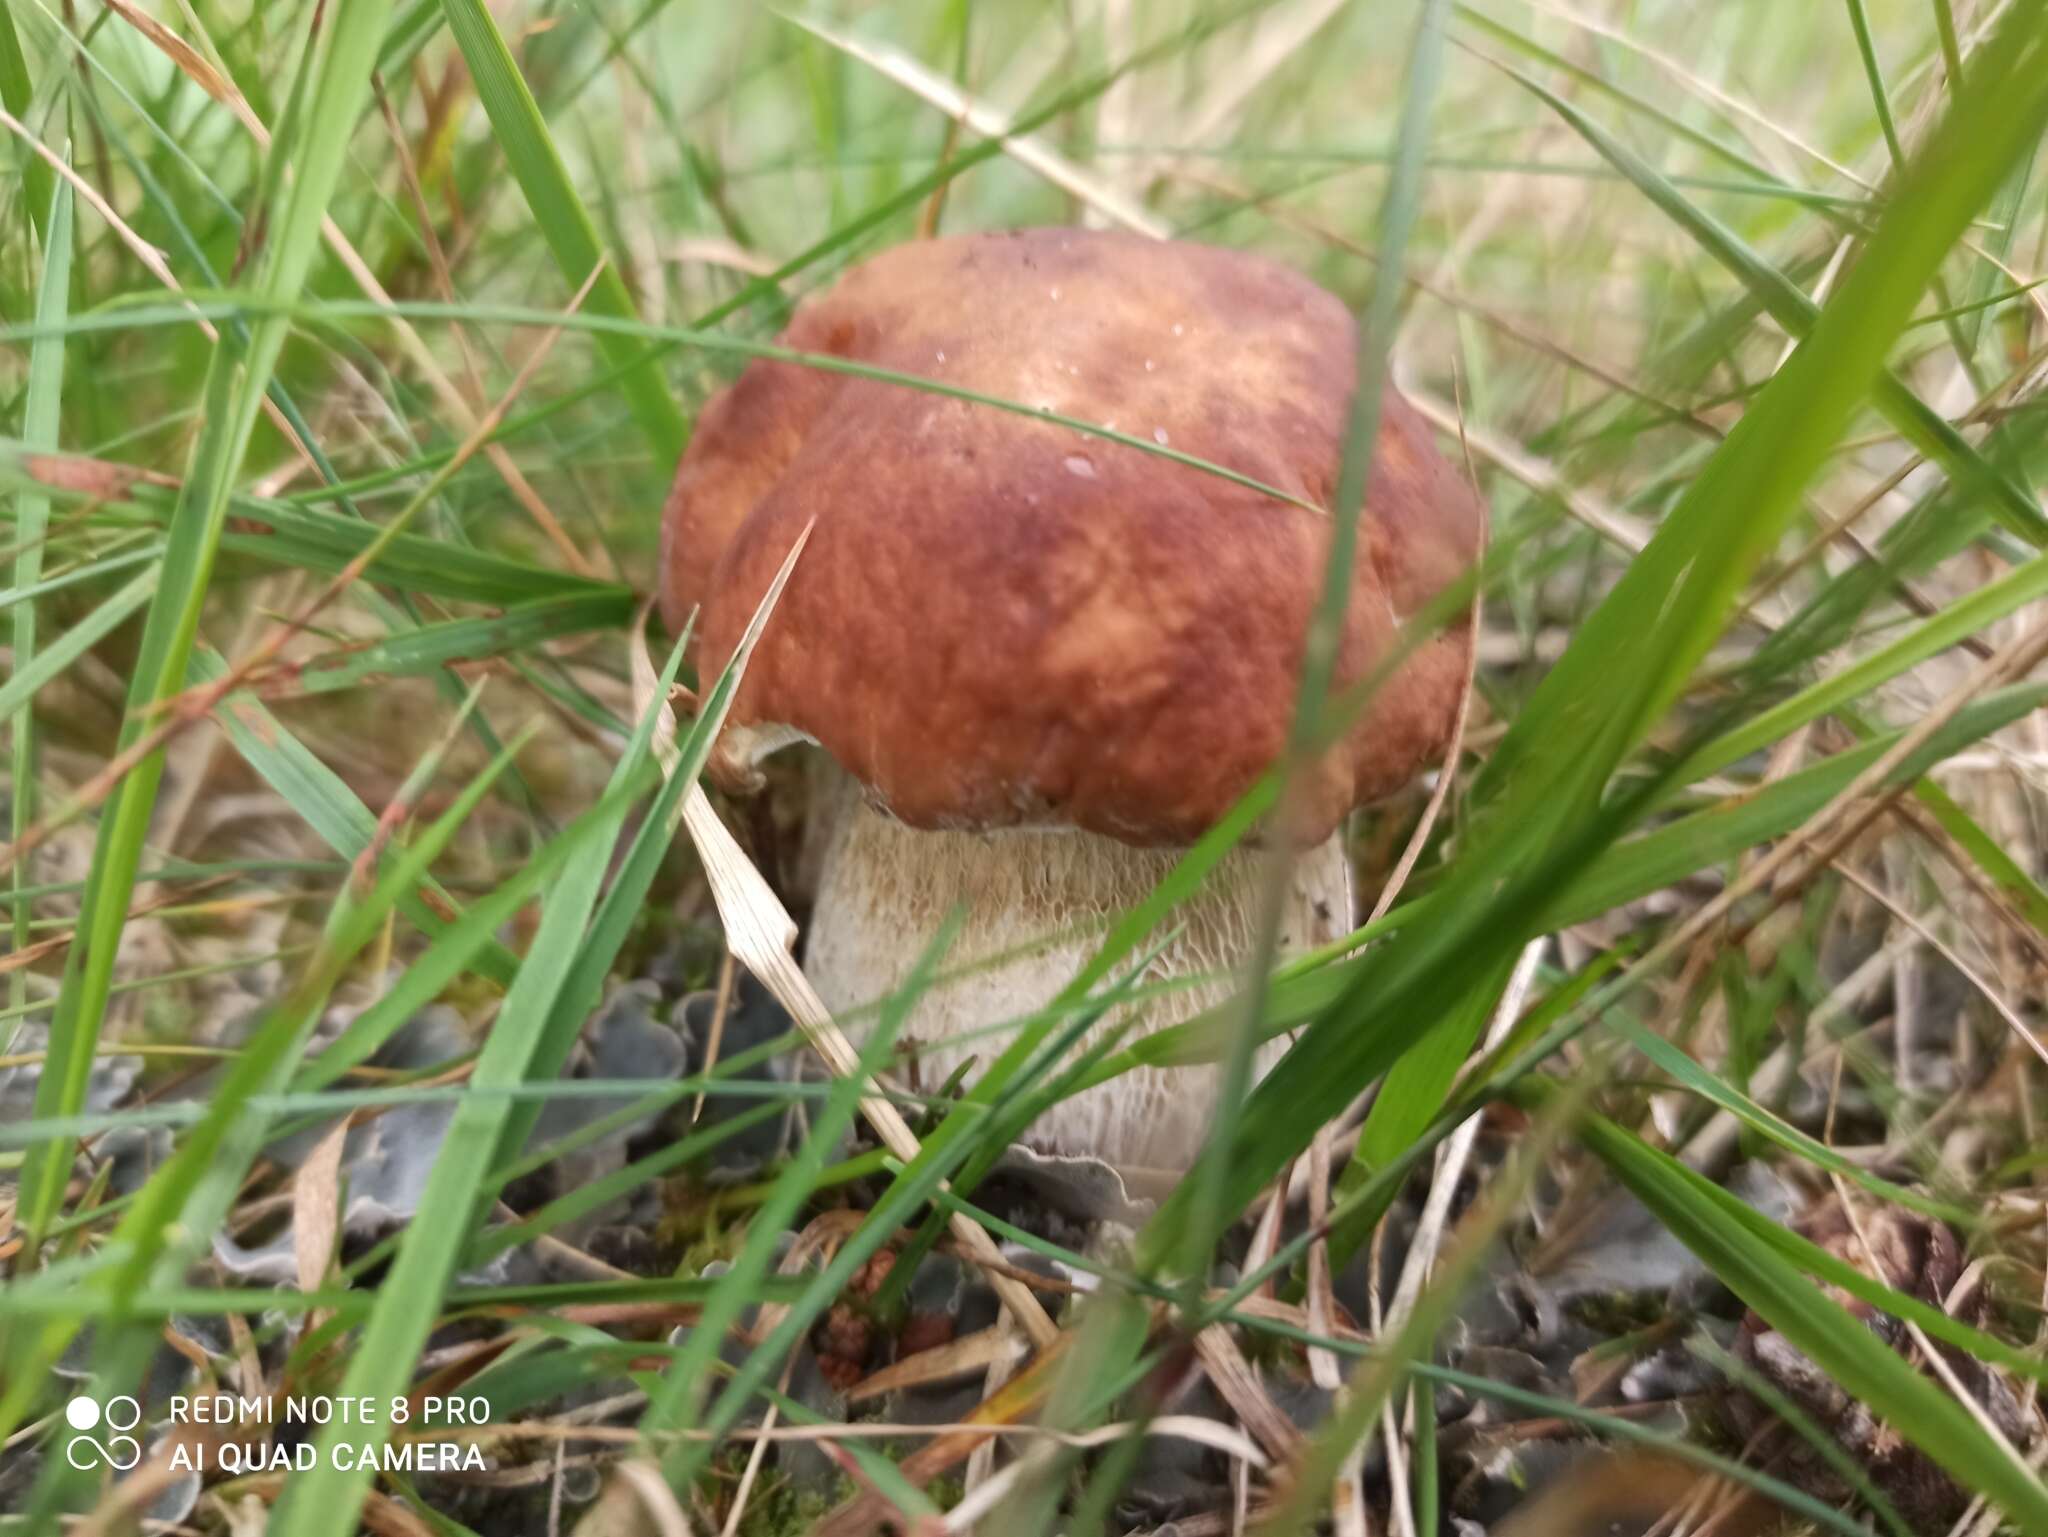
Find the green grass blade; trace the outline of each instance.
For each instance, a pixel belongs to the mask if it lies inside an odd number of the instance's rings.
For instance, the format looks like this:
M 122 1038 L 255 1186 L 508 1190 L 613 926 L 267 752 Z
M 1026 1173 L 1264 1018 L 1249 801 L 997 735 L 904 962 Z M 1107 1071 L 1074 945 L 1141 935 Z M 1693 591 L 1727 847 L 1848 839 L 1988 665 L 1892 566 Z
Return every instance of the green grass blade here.
M 27 60 L 22 50 L 12 11 L 18 0 L 0 0 L 0 102 L 15 118 L 26 122 L 31 112 L 33 89 Z M 47 238 L 47 231 L 54 227 L 53 200 L 60 180 L 45 162 L 24 146 L 16 147 L 22 163 L 23 189 L 28 215 L 37 236 Z
M 1783 1120 L 1700 1065 L 1678 1047 L 1616 1011 L 1606 1018 L 1607 1027 L 1680 1085 L 1735 1116 L 1760 1135 L 1820 1168 L 1856 1183 L 1885 1200 L 1952 1224 L 1968 1220 L 1966 1212 L 1873 1174 Z
M 1972 591 L 1913 629 L 1783 702 L 1753 715 L 1738 726 L 1689 752 L 1669 776 L 1674 784 L 1688 784 L 1715 773 L 1894 678 L 1911 667 L 1954 646 L 2027 603 L 2048 594 L 2048 555 L 2037 557 Z
M 463 55 L 502 152 L 554 254 L 570 290 L 577 290 L 606 257 L 589 214 L 570 180 L 538 106 L 484 0 L 443 0 L 443 13 Z M 654 452 L 658 471 L 665 477 L 680 456 L 689 432 L 657 366 L 645 357 L 642 344 L 620 336 L 605 336 L 600 341 L 612 363 L 623 370 L 618 381 L 631 411 Z M 634 318 L 633 303 L 614 265 L 607 265 L 592 288 L 585 306 L 594 314 Z
M 1713 1186 L 1610 1122 L 1591 1116 L 1581 1130 L 1581 1141 L 1727 1286 L 1843 1388 L 1911 1440 L 1961 1482 L 1998 1503 L 2022 1532 L 2048 1534 L 2048 1487 L 2005 1452 L 1952 1396 L 1890 1349 L 1856 1317 L 1832 1301 L 1777 1252 L 1761 1244 L 1701 1187 Z
M 1961 86 L 1964 77 L 1963 66 L 1953 12 L 1950 0 L 1931 0 L 1936 22 L 1939 46 L 1952 89 Z
M 1356 571 L 1360 527 L 1369 477 L 1377 449 L 1382 395 L 1404 296 L 1403 264 L 1421 200 L 1430 118 L 1442 71 L 1448 0 L 1429 0 L 1416 23 L 1390 181 L 1379 215 L 1373 288 L 1357 330 L 1355 373 L 1333 506 L 1335 526 L 1325 558 L 1322 590 L 1305 638 L 1300 681 L 1284 757 L 1281 814 L 1285 817 L 1297 775 L 1308 770 L 1322 734 Z M 1190 1201 L 1178 1264 L 1191 1279 L 1205 1273 L 1207 1253 L 1237 1209 L 1225 1201 L 1225 1169 L 1251 1076 L 1253 1044 L 1279 936 L 1286 851 L 1269 854 L 1256 932 L 1235 1006 L 1239 1018 L 1223 1060 L 1214 1125 L 1189 1180 Z M 1434 1063 L 1412 1069 L 1427 1075 Z
M 770 1270 L 778 1241 L 814 1188 L 816 1180 L 855 1118 L 864 1083 L 886 1063 L 897 1033 L 917 999 L 928 986 L 957 925 L 949 921 L 920 956 L 900 989 L 886 1002 L 874 1030 L 862 1045 L 858 1072 L 836 1076 L 827 1101 L 802 1146 L 777 1177 L 750 1227 L 744 1246 L 690 1334 L 679 1357 L 643 1415 L 642 1431 L 688 1429 L 697 1425 L 708 1397 L 709 1378 L 727 1335 L 753 1301 Z M 709 1456 L 709 1447 L 678 1446 L 663 1461 L 673 1483 L 685 1483 Z M 723 1397 L 743 1406 L 744 1388 L 735 1383 Z
M 553 886 L 537 933 L 469 1080 L 473 1092 L 460 1100 L 421 1198 L 421 1210 L 440 1214 L 440 1220 L 410 1225 L 338 1390 L 345 1396 L 383 1399 L 404 1392 L 418 1351 L 433 1327 L 470 1229 L 481 1188 L 512 1104 L 490 1090 L 525 1081 L 531 1048 L 573 960 L 615 833 L 630 808 L 629 796 L 648 764 L 645 753 L 621 762 L 611 795 L 579 825 L 602 836 L 581 838 Z M 389 1427 L 330 1426 L 317 1440 L 322 1450 L 314 1470 L 293 1481 L 278 1509 L 276 1529 L 287 1537 L 353 1532 L 374 1468 L 335 1464 L 332 1447 L 376 1444 Z
M 371 846 L 379 819 L 337 774 L 305 746 L 276 716 L 250 695 L 235 692 L 224 699 L 216 717 L 244 760 L 330 848 L 351 862 Z M 440 936 L 450 925 L 443 912 L 461 912 L 454 900 L 429 876 L 419 890 L 402 894 L 399 905 L 406 918 L 430 938 Z M 518 967 L 518 959 L 494 934 L 485 939 L 473 963 L 475 971 L 501 986 L 508 986 Z M 194 656 L 193 675 L 196 681 L 214 681 L 226 673 L 225 661 L 203 649 Z
M 1755 1489 L 1819 1528 L 1841 1533 L 1843 1537 L 1867 1537 L 1868 1529 L 1860 1520 L 1740 1460 L 1713 1451 L 1682 1435 L 1667 1434 L 1651 1425 L 1466 1372 L 1421 1361 L 1410 1366 L 1414 1377 L 1455 1387 L 1476 1397 L 1489 1399 L 1582 1426 L 1593 1432 L 1624 1442 L 1652 1447 L 1662 1454 Z
M 519 1152 L 539 1110 L 490 1091 L 553 1075 L 566 1057 L 626 927 L 618 922 L 604 932 L 611 949 L 595 944 L 587 932 L 616 834 L 628 808 L 622 803 L 607 811 L 607 837 L 575 856 L 551 888 L 540 926 L 469 1081 L 473 1092 L 462 1098 L 422 1198 L 422 1208 L 447 1214 L 447 1221 L 409 1227 L 341 1386 L 344 1396 L 384 1397 L 404 1389 L 470 1236 L 492 1170 Z M 279 1537 L 339 1537 L 351 1530 L 374 1468 L 336 1465 L 327 1448 L 360 1442 L 363 1428 L 334 1425 L 318 1438 L 323 1450 L 314 1473 L 295 1482 L 279 1512 Z M 707 760 L 751 651 L 798 555 L 801 543 L 785 563 L 690 731 L 641 831 L 658 828 L 662 842 Z M 654 733 L 683 654 L 679 641 L 632 741 L 613 774 L 614 787 L 623 788 L 651 767 Z M 613 907 L 637 906 L 644 884 Z
M 1312 1528 L 1315 1512 L 1350 1450 L 1369 1434 L 1383 1407 L 1406 1383 L 1408 1362 L 1429 1359 L 1436 1335 L 1451 1318 L 1457 1302 L 1480 1273 L 1495 1235 L 1510 1221 L 1550 1150 L 1577 1109 L 1577 1098 L 1591 1091 L 1591 1074 L 1577 1092 L 1567 1091 L 1542 1108 L 1517 1147 L 1512 1162 L 1493 1179 L 1483 1199 L 1466 1214 L 1432 1284 L 1419 1295 L 1411 1312 L 1376 1354 L 1362 1363 L 1337 1402 L 1328 1422 L 1317 1430 L 1266 1529 L 1281 1537 Z
M 26 787 L 33 783 L 26 769 L 33 736 L 27 727 L 33 695 L 142 607 L 150 598 L 156 586 L 155 570 L 141 573 L 61 634 L 51 646 L 39 651 L 34 648 L 33 607 L 25 603 L 15 612 L 16 670 L 0 688 L 0 721 L 14 717 L 14 783 Z M 13 837 L 18 841 L 26 827 L 34 798 L 25 792 L 15 797 Z M 12 874 L 17 881 L 26 873 L 18 861 Z M 17 928 L 17 942 L 26 946 L 25 928 Z
M 621 622 L 624 593 L 599 592 L 524 603 L 497 615 L 430 624 L 348 650 L 313 659 L 298 676 L 299 686 L 309 693 L 359 687 L 387 678 L 436 671 L 447 664 L 521 652 L 553 639 L 615 628 Z
M 1589 921 L 1793 831 L 1900 740 L 1902 728 L 1746 793 L 1731 796 L 1608 849 L 1568 879 L 1540 913 L 1540 925 L 1546 932 Z M 1986 697 L 1965 709 L 1892 771 L 1886 786 L 1914 783 L 1942 759 L 2048 705 L 2048 684 L 2017 686 Z M 1260 1030 L 1264 1039 L 1311 1022 L 1337 1004 L 1368 965 L 1366 959 L 1330 960 L 1283 974 L 1276 983 Z M 1138 1065 L 1160 1066 L 1212 1061 L 1221 1049 L 1223 1022 L 1213 1011 L 1135 1042 L 1081 1081 L 1085 1088 Z M 1379 921 L 1346 937 L 1332 953 L 1339 956 L 1371 940 L 1434 921 L 1443 897 L 1428 892 L 1391 910 Z
M 252 526 L 228 529 L 220 548 L 274 567 L 337 574 L 382 538 L 364 580 L 421 596 L 501 607 L 542 600 L 604 594 L 611 598 L 621 621 L 633 611 L 634 595 L 625 587 L 405 531 L 387 538 L 377 525 L 324 509 L 240 494 L 232 496 L 228 508 L 235 521 Z M 50 491 L 77 505 L 90 503 L 103 512 L 125 511 L 138 527 L 167 526 L 176 509 L 162 488 L 142 483 L 125 467 L 73 456 L 43 456 L 16 440 L 0 439 L 0 484 L 21 493 Z
M 1915 1537 L 1915 1533 L 1872 1479 L 1868 1470 L 1842 1445 L 1837 1435 L 1817 1424 L 1765 1375 L 1728 1352 L 1703 1331 L 1687 1341 L 1688 1348 L 1746 1392 L 1755 1397 L 1796 1432 L 1873 1513 L 1893 1537 Z
M 395 986 L 356 1018 L 298 1072 L 292 1085 L 296 1092 L 310 1092 L 326 1086 L 364 1062 L 473 963 L 475 957 L 534 895 L 555 879 L 565 859 L 584 844 L 585 819 L 579 818 L 567 831 L 529 859 L 500 886 L 436 932 L 432 945 L 407 968 Z M 508 984 L 516 982 L 518 961 L 512 957 Z
M 1880 129 L 1894 166 L 1904 165 L 1906 155 L 1895 123 L 1863 0 L 1845 0 L 1858 51 L 1870 90 Z
M 0 593 L 0 611 L 82 584 L 97 581 L 134 566 L 161 562 L 161 545 L 152 544 L 122 555 L 98 558 L 57 575 L 43 578 L 31 585 L 12 587 Z M 16 527 L 25 526 L 26 520 L 21 520 Z
M 464 1269 L 480 1267 L 496 1255 L 596 1211 L 670 1171 L 681 1168 L 729 1138 L 788 1112 L 785 1104 L 769 1101 L 680 1139 L 609 1174 L 565 1193 L 520 1221 L 494 1226 L 478 1236 L 463 1260 Z
M 1554 928 L 1584 921 L 1728 859 L 1755 845 L 1790 832 L 1844 789 L 1904 734 L 1901 728 L 1745 794 L 1734 796 L 1614 847 L 1563 887 L 1543 917 Z M 1986 697 L 1969 706 L 1886 776 L 1887 787 L 1911 783 L 1944 758 L 2048 704 L 2048 685 L 2021 685 Z
M 2048 891 L 1962 806 L 1935 781 L 1923 778 L 1914 785 L 1913 795 L 1992 884 L 2039 933 L 2048 938 Z
M 45 246 L 37 299 L 36 324 L 48 330 L 31 348 L 22 434 L 25 443 L 44 450 L 57 448 L 66 345 L 62 328 L 68 316 L 74 226 L 71 183 L 60 180 L 52 190 L 47 174 L 40 183 L 31 178 L 25 189 L 32 202 L 41 198 Z M 44 680 L 69 663 L 61 658 L 69 637 L 42 658 L 37 656 L 37 613 L 33 597 L 12 606 L 12 679 L 0 689 L 0 721 L 10 725 L 10 844 L 19 845 L 35 814 L 36 760 L 32 698 L 39 674 Z M 10 576 L 14 589 L 33 594 L 40 584 L 50 499 L 32 494 L 18 498 L 14 515 L 17 547 Z M 0 83 L 11 111 L 26 111 L 27 78 L 9 14 L 0 2 Z M 17 900 L 12 919 L 13 944 L 18 951 L 30 944 L 30 911 Z M 9 980 L 9 1005 L 17 1010 L 27 1002 L 27 976 L 17 971 Z M 9 878 L 17 894 L 29 875 L 18 860 Z M 72 656 L 91 644 L 90 640 L 73 645 Z M 13 1033 L 0 1036 L 0 1052 Z
M 1795 191 L 1763 165 L 1735 147 L 1703 131 L 1650 100 L 1619 87 L 1595 71 L 1535 41 L 1463 0 L 1459 0 L 1457 11 L 1463 21 L 1531 59 L 1567 75 L 1669 133 L 1769 185 Z
M 1346 1195 L 1398 1157 L 1434 1118 L 1491 1015 L 1515 965 L 1513 956 L 1500 960 L 1453 1002 L 1419 1035 L 1390 1070 L 1360 1133 L 1338 1187 Z M 1362 1220 L 1332 1234 L 1332 1254 L 1348 1256 L 1368 1238 L 1381 1213 L 1369 1211 Z
M 159 706 L 183 688 L 233 483 L 253 433 L 263 397 L 286 337 L 287 322 L 267 315 L 256 322 L 244 358 L 216 348 L 202 393 L 207 421 L 171 523 L 161 576 L 133 673 L 123 745 L 138 739 Z M 389 0 L 357 0 L 319 15 L 325 24 L 306 41 L 297 89 L 305 93 L 308 120 L 299 132 L 279 131 L 265 176 L 277 198 L 252 288 L 272 301 L 294 297 L 303 286 L 317 248 L 322 218 L 339 176 L 362 103 Z M 163 767 L 161 751 L 144 759 L 125 780 L 103 813 L 77 940 L 71 948 L 50 1036 L 50 1059 L 38 1085 L 37 1112 L 46 1115 L 74 1112 L 82 1103 L 114 964 Z M 32 1149 L 22 1172 L 20 1215 L 33 1260 L 39 1235 L 57 1209 L 72 1159 L 71 1143 L 60 1140 Z

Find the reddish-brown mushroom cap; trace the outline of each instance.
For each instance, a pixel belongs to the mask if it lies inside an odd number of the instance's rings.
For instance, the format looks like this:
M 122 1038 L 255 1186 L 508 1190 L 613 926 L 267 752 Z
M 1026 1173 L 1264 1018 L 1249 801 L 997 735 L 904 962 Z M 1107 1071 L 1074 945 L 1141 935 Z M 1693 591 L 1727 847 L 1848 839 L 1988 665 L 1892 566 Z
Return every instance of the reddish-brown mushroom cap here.
M 804 524 L 816 528 L 748 666 L 715 771 L 744 779 L 752 727 L 787 727 L 817 740 L 897 819 L 925 829 L 1068 824 L 1138 845 L 1188 844 L 1216 822 L 1281 753 L 1331 528 L 1329 517 L 1188 465 L 1032 417 L 893 384 L 761 359 L 705 408 L 664 512 L 663 603 L 671 627 L 701 605 L 699 659 L 707 677 L 721 669 Z M 1065 228 L 918 242 L 877 255 L 800 309 L 781 342 L 1103 424 L 1228 468 L 1321 508 L 1332 499 L 1355 372 L 1354 325 L 1340 302 L 1288 269 L 1241 252 Z M 1393 647 L 1397 628 L 1472 563 L 1482 543 L 1485 509 L 1413 408 L 1387 390 L 1338 671 L 1340 684 L 1364 677 Z M 1416 648 L 1311 777 L 1295 836 L 1317 841 L 1352 807 L 1396 790 L 1443 750 L 1469 670 L 1467 627 L 1454 623 Z

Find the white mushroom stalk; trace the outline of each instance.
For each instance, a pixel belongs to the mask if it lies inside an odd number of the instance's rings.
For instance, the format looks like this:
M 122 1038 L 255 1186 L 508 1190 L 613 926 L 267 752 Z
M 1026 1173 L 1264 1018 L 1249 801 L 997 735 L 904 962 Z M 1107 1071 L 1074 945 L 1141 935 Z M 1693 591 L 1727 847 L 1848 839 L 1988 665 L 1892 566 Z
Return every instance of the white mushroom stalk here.
M 921 996 L 898 1036 L 899 1047 L 916 1049 L 916 1084 L 929 1093 L 947 1082 L 964 1063 L 989 1064 L 1010 1041 L 998 1027 L 1048 1005 L 1093 955 L 1109 922 L 1146 899 L 1184 850 L 1139 848 L 1077 829 L 1012 829 L 990 832 L 912 830 L 847 792 L 832 817 L 802 963 L 826 1005 L 848 1016 L 898 988 L 956 909 L 962 918 L 936 984 Z M 1257 931 L 1267 852 L 1242 846 L 1225 856 L 1198 893 L 1174 912 L 1172 939 L 1150 962 L 1140 984 L 1146 997 L 1097 1021 L 1087 1038 L 1130 1024 L 1126 1042 L 1193 1018 L 1236 992 Z M 1185 1171 L 1214 1121 L 1221 1068 L 1212 1065 L 1138 1068 L 1058 1104 L 1033 1122 L 1030 1140 L 1051 1152 L 1088 1152 L 1127 1171 Z M 1335 835 L 1297 856 L 1286 893 L 1277 959 L 1283 960 L 1338 939 L 1353 926 L 1352 871 Z M 1258 1053 L 1261 1068 L 1277 1057 L 1278 1042 Z

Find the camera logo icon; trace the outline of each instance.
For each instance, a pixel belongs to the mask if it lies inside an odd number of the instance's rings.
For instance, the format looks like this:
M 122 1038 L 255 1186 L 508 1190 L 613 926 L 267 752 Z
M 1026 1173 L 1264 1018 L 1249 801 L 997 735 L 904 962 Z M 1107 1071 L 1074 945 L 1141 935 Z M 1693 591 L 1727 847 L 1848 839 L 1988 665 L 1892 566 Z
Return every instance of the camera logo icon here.
M 66 1460 L 74 1470 L 85 1471 L 103 1467 L 126 1473 L 141 1462 L 142 1448 L 131 1432 L 139 1425 L 142 1415 L 138 1399 L 124 1395 L 112 1398 L 104 1404 L 86 1396 L 73 1397 L 65 1407 L 64 1417 L 72 1432 L 65 1448 Z

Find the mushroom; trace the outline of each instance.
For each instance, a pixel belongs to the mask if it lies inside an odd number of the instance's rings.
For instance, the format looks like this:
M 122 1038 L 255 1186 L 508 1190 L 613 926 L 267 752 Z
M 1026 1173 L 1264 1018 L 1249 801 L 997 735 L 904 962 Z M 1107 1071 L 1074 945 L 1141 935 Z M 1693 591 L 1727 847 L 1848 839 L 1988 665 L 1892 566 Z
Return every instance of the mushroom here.
M 1285 267 L 1233 250 L 1058 228 L 921 241 L 876 255 L 798 309 L 781 342 L 1088 422 L 1216 464 L 1287 497 L 1030 413 L 779 360 L 757 360 L 704 409 L 663 513 L 663 612 L 673 628 L 697 610 L 700 665 L 716 674 L 804 525 L 815 529 L 751 659 L 709 770 L 725 789 L 758 787 L 762 758 L 796 740 L 820 744 L 838 767 L 803 967 L 827 1005 L 848 1011 L 888 994 L 956 908 L 964 915 L 941 980 L 904 1022 L 928 1088 L 1004 1044 L 987 1030 L 1048 1003 L 1099 944 L 1101 922 L 1138 902 L 1280 757 L 1333 525 L 1325 512 L 1335 490 L 1356 366 L 1354 325 L 1342 303 Z M 1280 952 L 1294 955 L 1342 936 L 1355 921 L 1351 871 L 1337 830 L 1351 808 L 1397 791 L 1443 751 L 1469 677 L 1469 635 L 1454 625 L 1415 646 L 1336 745 L 1300 774 Z M 1386 390 L 1336 682 L 1359 681 L 1394 650 L 1398 628 L 1473 562 L 1483 537 L 1484 507 L 1412 406 Z M 1198 1150 L 1215 1106 L 1214 1068 L 1137 1069 L 1053 1107 L 1031 1129 L 1039 1148 L 1138 1169 L 1185 1170 Z M 1146 1033 L 1189 1018 L 1230 994 L 1258 923 L 1260 852 L 1240 847 L 1177 914 L 1178 935 L 1151 963 L 1151 981 L 1187 980 L 1140 1003 Z

